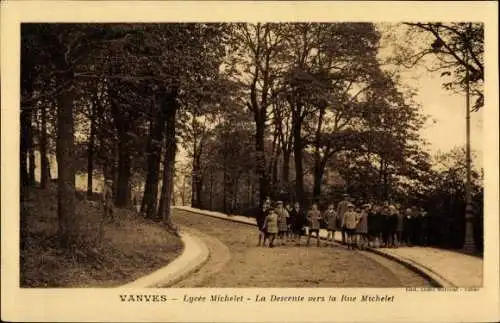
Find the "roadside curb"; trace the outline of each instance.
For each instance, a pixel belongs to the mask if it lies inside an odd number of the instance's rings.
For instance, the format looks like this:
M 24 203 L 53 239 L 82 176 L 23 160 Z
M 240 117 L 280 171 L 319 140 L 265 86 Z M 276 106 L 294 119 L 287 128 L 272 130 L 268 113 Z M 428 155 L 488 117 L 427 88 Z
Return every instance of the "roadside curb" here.
M 365 250 L 376 254 L 396 262 L 402 265 L 425 278 L 425 279 L 429 280 L 434 287 L 456 287 L 456 286 L 440 275 L 431 269 L 410 259 L 394 255 L 376 248 L 367 248 Z M 175 206 L 176 209 L 199 214 L 216 218 L 223 220 L 241 223 L 256 226 L 256 223 L 250 219 L 243 219 L 233 218 L 224 214 L 219 214 L 217 212 L 201 210 L 189 207 Z M 324 240 L 325 238 L 320 236 L 320 238 Z
M 236 217 L 242 217 L 240 216 L 231 216 L 217 212 L 197 209 L 188 207 L 178 206 L 173 206 L 174 209 L 183 210 L 181 211 L 191 212 L 199 214 L 228 221 L 236 222 L 253 226 L 257 226 L 256 221 L 252 220 L 255 218 L 243 218 L 245 219 L 237 218 L 233 218 Z
M 433 287 L 446 288 L 453 287 L 457 287 L 434 271 L 421 264 L 409 259 L 391 254 L 375 248 L 367 248 L 365 250 L 376 254 L 397 262 L 416 273 L 422 276 L 429 281 L 430 281 Z
M 210 252 L 204 242 L 199 238 L 183 231 L 181 226 L 181 231 L 180 235 L 184 248 L 182 254 L 166 266 L 148 275 L 142 277 L 128 284 L 120 286 L 119 288 L 152 288 L 167 287 L 176 283 L 200 268 L 207 262 L 210 256 Z

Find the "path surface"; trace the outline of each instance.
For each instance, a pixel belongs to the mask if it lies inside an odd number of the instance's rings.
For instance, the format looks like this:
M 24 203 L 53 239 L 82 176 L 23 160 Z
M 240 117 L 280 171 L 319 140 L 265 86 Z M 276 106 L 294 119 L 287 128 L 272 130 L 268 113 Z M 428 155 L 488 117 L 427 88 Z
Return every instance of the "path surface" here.
M 181 230 L 186 231 L 191 235 L 195 236 L 201 240 L 206 246 L 210 252 L 210 256 L 207 262 L 201 267 L 184 279 L 167 287 L 177 288 L 192 287 L 202 287 L 209 283 L 211 278 L 225 267 L 231 258 L 231 254 L 229 248 L 219 240 L 214 237 L 205 234 L 197 230 L 191 228 L 187 229 L 183 227 Z
M 182 210 L 174 210 L 173 219 L 176 223 L 196 230 L 209 237 L 205 237 L 212 254 L 207 267 L 201 268 L 198 273 L 172 287 L 407 287 L 411 286 L 416 287 L 431 286 L 428 281 L 399 264 L 366 252 L 349 250 L 345 247 L 337 244 L 327 247 L 316 247 L 314 238 L 310 247 L 291 245 L 273 248 L 257 247 L 257 231 L 255 227 L 235 222 L 221 220 Z M 230 254 L 229 260 L 226 251 L 220 244 L 226 245 Z

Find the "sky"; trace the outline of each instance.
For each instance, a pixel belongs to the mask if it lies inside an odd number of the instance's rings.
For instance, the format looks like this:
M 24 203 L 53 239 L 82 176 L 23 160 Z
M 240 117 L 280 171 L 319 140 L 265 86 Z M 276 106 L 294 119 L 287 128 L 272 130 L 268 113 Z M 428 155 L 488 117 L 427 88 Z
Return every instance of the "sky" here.
M 441 87 L 442 81 L 439 76 L 432 73 L 424 73 L 416 80 L 410 80 L 407 82 L 414 82 L 420 85 L 417 100 L 422 106 L 423 113 L 429 115 L 430 119 L 426 126 L 421 132 L 422 136 L 431 144 L 429 148 L 431 152 L 436 152 L 440 150 L 445 152 L 457 146 L 464 146 L 466 141 L 466 114 L 465 103 L 466 105 L 465 92 L 461 95 L 451 93 Z M 471 113 L 471 149 L 477 153 L 477 158 L 475 161 L 478 167 L 482 162 L 481 156 L 482 152 L 482 110 Z M 432 119 L 437 122 L 432 123 Z
M 447 152 L 456 147 L 464 147 L 466 143 L 466 104 L 465 91 L 461 93 L 454 93 L 442 87 L 443 82 L 448 81 L 441 78 L 440 71 L 430 73 L 425 67 L 429 67 L 433 60 L 432 56 L 427 56 L 422 62 L 411 68 L 399 67 L 401 82 L 417 90 L 415 101 L 421 105 L 422 113 L 429 117 L 428 122 L 420 132 L 422 136 L 429 144 L 426 148 L 432 156 L 439 152 Z M 407 46 L 408 42 L 412 41 L 412 47 L 420 48 L 435 41 L 431 34 L 414 34 L 409 38 L 405 34 L 408 27 L 400 24 L 386 23 L 381 23 L 376 25 L 381 34 L 381 47 L 378 57 L 383 61 L 393 55 L 394 48 L 401 46 Z M 476 112 L 471 113 L 471 148 L 474 167 L 478 169 L 482 167 L 482 113 L 484 108 Z M 388 64 L 387 69 L 391 70 L 395 67 Z M 471 97 L 471 107 L 475 99 Z

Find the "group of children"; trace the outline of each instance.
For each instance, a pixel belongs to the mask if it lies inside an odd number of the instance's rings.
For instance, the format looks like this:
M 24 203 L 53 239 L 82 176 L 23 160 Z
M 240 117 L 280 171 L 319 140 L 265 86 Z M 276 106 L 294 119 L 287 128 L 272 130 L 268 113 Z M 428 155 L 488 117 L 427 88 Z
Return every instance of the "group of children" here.
M 262 206 L 261 213 L 256 217 L 259 230 L 259 240 L 258 245 L 266 245 L 267 241 L 269 247 L 273 247 L 278 243 L 283 246 L 287 242 L 296 241 L 296 245 L 300 245 L 301 236 L 307 236 L 307 246 L 312 236 L 316 238 L 318 248 L 320 244 L 320 228 L 326 228 L 327 234 L 325 246 L 334 244 L 336 231 L 341 232 L 342 238 L 341 243 L 347 245 L 349 249 L 372 247 L 397 247 L 403 243 L 410 245 L 413 236 L 409 230 L 409 223 L 415 215 L 415 209 L 407 209 L 403 211 L 397 206 L 391 205 L 387 202 L 382 205 L 363 204 L 360 208 L 356 208 L 354 204 L 350 201 L 349 196 L 345 193 L 343 200 L 339 202 L 336 209 L 333 203 L 329 204 L 326 210 L 322 213 L 319 209 L 317 203 L 313 203 L 307 212 L 297 203 L 292 207 L 283 205 L 283 201 L 272 202 L 268 197 Z

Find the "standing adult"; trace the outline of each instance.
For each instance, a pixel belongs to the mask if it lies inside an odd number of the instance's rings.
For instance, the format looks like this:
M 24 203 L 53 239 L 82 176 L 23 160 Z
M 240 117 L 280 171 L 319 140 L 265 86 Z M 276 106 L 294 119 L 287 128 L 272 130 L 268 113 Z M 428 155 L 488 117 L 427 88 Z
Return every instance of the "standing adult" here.
M 343 194 L 343 200 L 339 202 L 338 206 L 337 207 L 337 216 L 339 217 L 340 221 L 340 229 L 342 233 L 342 243 L 345 244 L 346 242 L 346 233 L 344 219 L 344 215 L 350 205 L 349 196 L 348 194 Z
M 317 245 L 319 248 L 320 244 L 320 238 L 319 234 L 320 226 L 321 214 L 318 208 L 318 206 L 316 202 L 314 202 L 311 207 L 307 214 L 307 217 L 309 229 L 307 243 L 308 246 L 313 232 L 314 233 L 315 233 L 317 240 Z
M 306 215 L 305 212 L 298 202 L 296 202 L 291 212 L 290 213 L 290 218 L 292 233 L 295 239 L 296 237 L 297 239 L 297 245 L 300 245 L 300 239 L 304 232 L 304 228 L 307 223 Z

